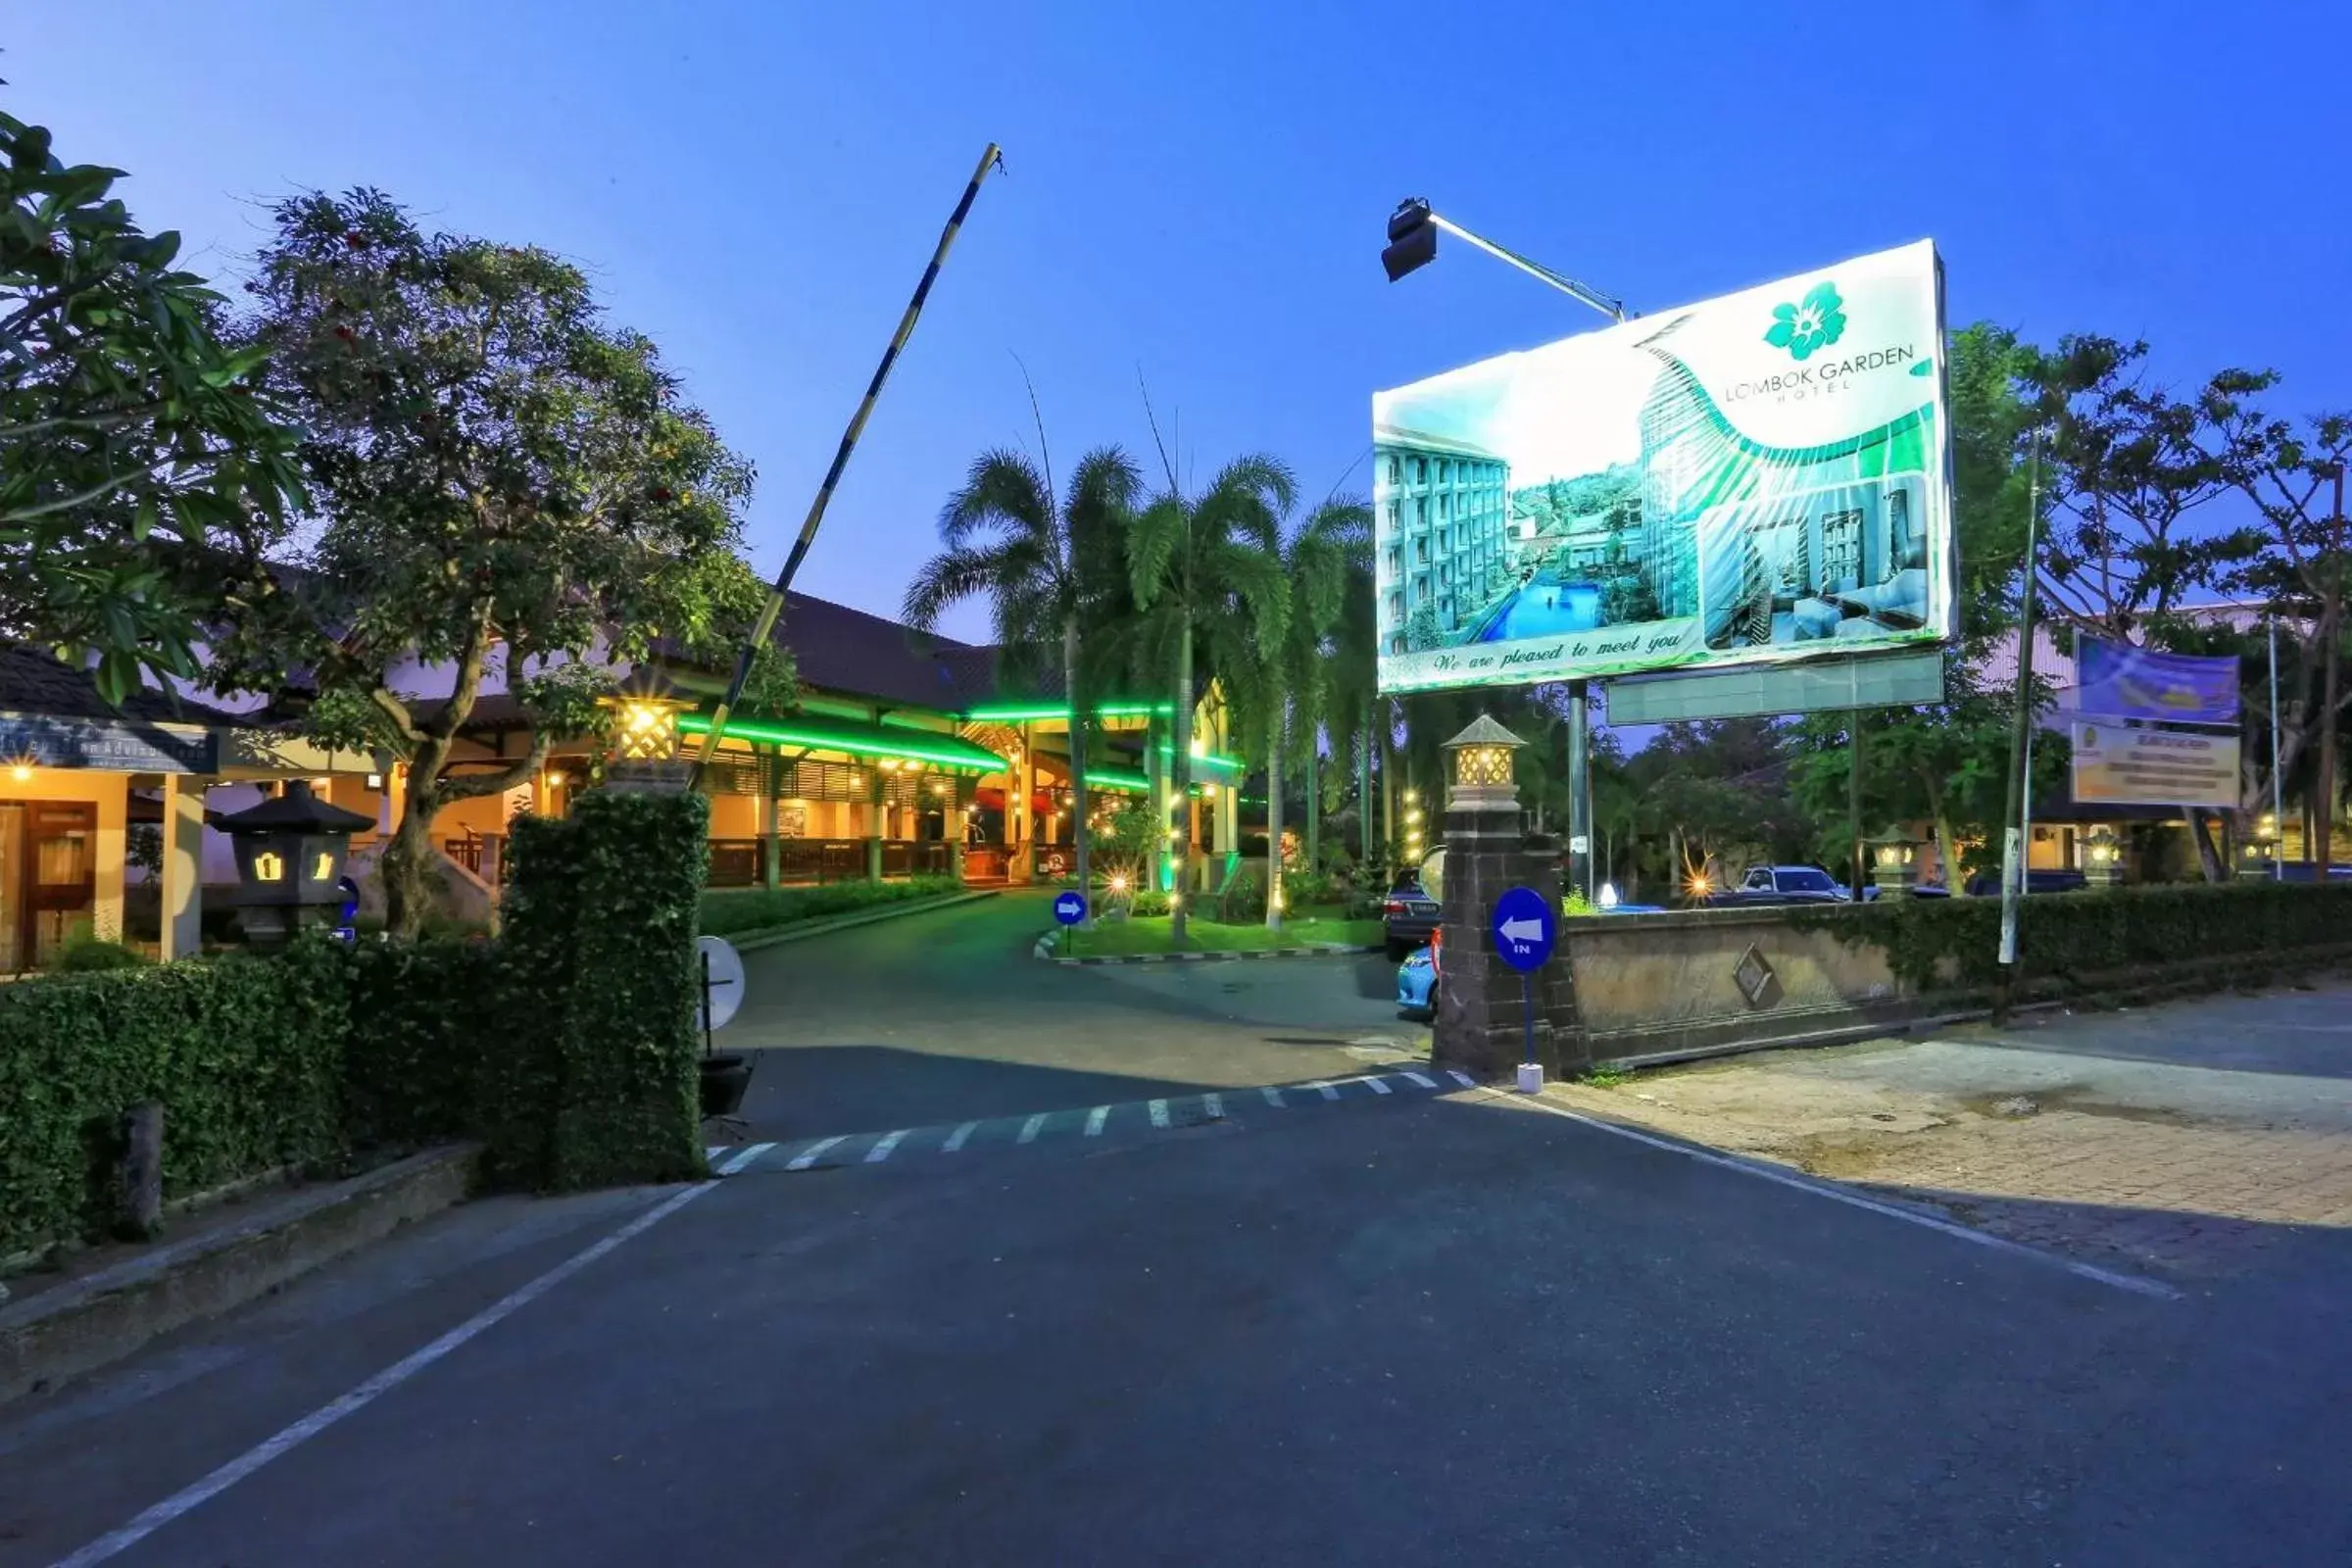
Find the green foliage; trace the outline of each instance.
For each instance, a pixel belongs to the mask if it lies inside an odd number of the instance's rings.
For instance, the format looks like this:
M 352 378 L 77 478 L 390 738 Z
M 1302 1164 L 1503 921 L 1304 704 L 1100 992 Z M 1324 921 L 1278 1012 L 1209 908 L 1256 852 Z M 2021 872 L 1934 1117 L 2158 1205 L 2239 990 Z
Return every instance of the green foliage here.
M 2261 970 L 2312 951 L 2352 947 L 2352 884 L 2304 885 L 2265 882 L 2216 885 L 2184 884 L 2028 897 L 2019 907 L 2019 981 L 2029 990 L 2062 992 L 2099 989 L 2104 981 L 2156 978 L 2216 959 Z M 1955 898 L 1885 901 L 1826 913 L 1790 911 L 1799 924 L 1826 924 L 1849 943 L 1868 941 L 1885 947 L 1896 978 L 1923 989 L 1989 992 L 1998 982 L 1999 899 Z
M 120 1219 L 113 1180 L 122 1112 L 152 1100 L 165 1107 L 164 1187 L 167 1199 L 184 1197 L 287 1164 L 334 1160 L 344 1149 L 339 1089 L 349 1009 L 345 953 L 313 938 L 270 958 L 236 956 L 106 973 L 33 979 L 0 988 L 0 1256 L 64 1238 L 107 1233 Z
M 961 891 L 961 884 L 951 876 L 924 876 L 897 882 L 848 882 L 802 888 L 707 890 L 701 897 L 700 930 L 715 937 L 763 930 L 901 902 L 943 896 Z
M 707 854 L 709 800 L 700 794 L 621 795 L 596 790 L 583 795 L 567 818 L 517 817 L 504 916 L 505 943 L 516 985 L 528 988 L 531 1005 L 516 1012 L 492 1098 L 491 1154 L 496 1175 L 550 1191 L 702 1174 L 694 952 Z
M 93 675 L 108 701 L 120 703 L 146 672 L 194 674 L 192 644 L 210 610 L 203 562 L 219 557 L 249 562 L 283 535 L 289 510 L 303 501 L 293 436 L 256 381 L 263 352 L 224 344 L 219 330 L 222 302 L 196 274 L 175 269 L 177 233 L 144 234 L 110 189 L 122 172 L 90 165 L 68 166 L 52 153 L 50 132 L 0 113 L 0 622 L 23 641 L 100 654 Z
M 60 973 L 88 973 L 141 967 L 149 961 L 144 956 L 122 944 L 98 938 L 84 928 L 74 933 L 56 951 L 46 966 L 50 971 Z
M 298 574 L 255 568 L 222 586 L 232 615 L 212 648 L 210 677 L 220 689 L 275 691 L 302 670 L 317 692 L 305 724 L 321 744 L 387 751 L 410 763 L 402 826 L 382 863 L 395 933 L 418 933 L 432 817 L 446 803 L 500 792 L 531 778 L 557 739 L 602 732 L 616 669 L 668 645 L 718 662 L 765 594 L 734 554 L 753 472 L 680 392 L 650 339 L 605 321 L 581 268 L 547 251 L 421 231 L 398 204 L 366 189 L 340 199 L 315 193 L 281 203 L 253 286 L 263 306 L 254 341 L 270 349 L 270 387 L 302 415 L 309 438 L 303 451 L 325 520 Z M 499 670 L 533 722 L 533 748 L 502 768 L 452 772 L 453 752 L 488 673 Z M 421 720 L 390 680 L 411 657 L 452 669 L 447 703 Z M 761 650 L 749 708 L 773 707 L 790 693 L 773 651 Z
M 350 1021 L 344 1054 L 343 1111 L 346 1139 L 356 1149 L 409 1149 L 474 1132 L 482 1119 L 486 1067 L 513 1035 L 517 1001 L 528 1008 L 538 996 L 527 975 L 513 975 L 500 946 L 477 939 L 398 944 L 363 941 L 349 951 Z
M 1145 889 L 1134 894 L 1131 901 L 1129 910 L 1131 916 L 1137 918 L 1167 917 L 1172 909 L 1168 893 L 1152 889 Z

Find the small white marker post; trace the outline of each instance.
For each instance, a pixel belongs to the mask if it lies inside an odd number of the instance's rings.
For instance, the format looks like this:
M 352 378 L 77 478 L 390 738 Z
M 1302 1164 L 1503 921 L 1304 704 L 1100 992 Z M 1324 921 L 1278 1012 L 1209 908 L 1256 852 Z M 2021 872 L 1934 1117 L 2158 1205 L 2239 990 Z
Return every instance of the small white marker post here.
M 1536 1057 L 1532 983 L 1528 972 L 1521 971 L 1524 1035 L 1523 1061 L 1517 1066 L 1516 1089 L 1523 1094 L 1540 1094 L 1544 1086 L 1544 1069 Z

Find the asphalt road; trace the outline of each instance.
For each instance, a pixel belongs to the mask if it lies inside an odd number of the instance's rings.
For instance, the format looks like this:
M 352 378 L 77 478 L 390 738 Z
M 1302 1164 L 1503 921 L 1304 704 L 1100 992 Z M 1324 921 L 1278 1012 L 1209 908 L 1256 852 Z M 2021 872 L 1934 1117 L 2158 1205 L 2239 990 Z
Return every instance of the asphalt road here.
M 798 1138 L 1046 1111 L 1219 1089 L 1296 1082 L 1364 1069 L 1367 1047 L 1350 1043 L 1385 1040 L 1426 1054 L 1428 1027 L 1400 1019 L 1394 1003 L 1396 966 L 1378 956 L 1062 967 L 1033 957 L 1035 938 L 1054 924 L 1048 893 L 1024 891 L 748 954 L 746 1005 L 718 1042 L 722 1049 L 760 1052 L 746 1115 L 755 1138 Z
M 1046 1139 L 871 1157 L 871 1140 L 800 1173 L 763 1158 L 712 1185 L 468 1204 L 77 1387 L 0 1410 L 0 1562 L 312 1568 L 316 1565 L 756 1563 L 1791 1564 L 2303 1565 L 2352 1561 L 2343 1455 L 2352 1449 L 2352 1352 L 2341 1330 L 2352 1250 L 2341 1230 L 2285 1231 L 2256 1272 L 2164 1298 L 1613 1134 L 1428 1075 L 1438 1087 L 1222 1097 L 1222 1116 L 1157 1128 L 1134 1113 Z M 1047 1063 L 1133 1087 L 1127 1037 L 1097 1043 L 1109 1064 Z M 1290 1024 L 1263 1016 L 1228 1020 L 1235 1043 Z M 1146 990 L 1152 1013 L 1203 999 Z M 982 1098 L 981 1055 L 953 1093 Z

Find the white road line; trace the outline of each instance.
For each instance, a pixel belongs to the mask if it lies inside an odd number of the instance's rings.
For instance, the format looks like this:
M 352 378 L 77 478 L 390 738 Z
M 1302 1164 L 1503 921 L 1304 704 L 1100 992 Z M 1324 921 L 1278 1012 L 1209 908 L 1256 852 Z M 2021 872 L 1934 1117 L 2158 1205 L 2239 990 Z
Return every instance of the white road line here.
M 1364 1083 L 1379 1095 L 1386 1096 L 1393 1094 L 1393 1088 L 1381 1077 L 1368 1075 L 1359 1080 Z
M 1937 1217 L 1870 1199 L 1862 1195 L 1771 1166 L 1676 1142 L 1528 1097 L 1488 1091 L 1497 1101 L 1562 1117 L 1603 1132 L 1797 1191 L 1942 1233 L 1951 1237 L 2058 1267 L 2079 1276 L 2126 1292 L 2167 1300 L 2180 1299 L 2183 1293 L 2157 1280 L 2108 1270 Z
M 959 1151 L 981 1124 L 977 1121 L 969 1121 L 956 1128 L 942 1145 L 941 1153 L 952 1153 Z
M 1224 1119 L 1224 1110 L 1221 1093 L 1209 1092 L 1202 1095 L 1203 1107 L 1207 1117 L 1212 1120 Z
M 725 1152 L 725 1146 L 711 1146 L 706 1148 L 707 1162 L 715 1163 L 720 1155 Z
M 756 1159 L 776 1147 L 773 1141 L 748 1146 L 715 1168 L 715 1174 L 722 1177 L 735 1175 L 747 1167 Z
M 1261 1087 L 1261 1094 L 1267 1103 L 1277 1108 L 1285 1107 L 1286 1103 L 1279 1090 L 1272 1087 Z
M 1164 1129 L 1169 1126 L 1168 1102 L 1164 1099 L 1152 1099 L 1148 1106 L 1151 1123 L 1154 1128 Z
M 1328 1101 L 1337 1101 L 1340 1097 L 1339 1091 L 1333 1084 L 1318 1081 L 1307 1085 L 1306 1087 L 1317 1091 Z
M 133 1518 L 126 1524 L 59 1560 L 53 1568 L 91 1568 L 116 1556 L 396 1388 L 540 1297 L 715 1188 L 717 1183 L 699 1183 L 678 1192 L 414 1352 Z M 732 1175 L 774 1145 L 759 1144 L 744 1149 L 718 1168 L 718 1175 Z
M 865 1162 L 871 1163 L 886 1161 L 911 1129 L 899 1129 L 886 1134 L 871 1147 L 865 1156 Z
M 1466 1088 L 1477 1088 L 1477 1082 L 1469 1075 L 1457 1069 L 1447 1069 L 1448 1073 L 1457 1083 Z
M 1029 1144 L 1035 1140 L 1048 1118 L 1048 1113 L 1037 1113 L 1028 1117 L 1016 1139 L 1017 1144 Z
M 1084 1129 L 1084 1136 L 1095 1137 L 1101 1134 L 1110 1108 L 1108 1105 L 1100 1105 L 1090 1110 Z
M 787 1171 L 803 1171 L 810 1168 L 823 1153 L 845 1141 L 847 1134 L 823 1139 L 812 1145 L 789 1162 L 786 1167 Z
M 1434 1079 L 1417 1071 L 1403 1070 L 1399 1075 L 1420 1087 L 1427 1089 L 1434 1089 L 1438 1087 Z

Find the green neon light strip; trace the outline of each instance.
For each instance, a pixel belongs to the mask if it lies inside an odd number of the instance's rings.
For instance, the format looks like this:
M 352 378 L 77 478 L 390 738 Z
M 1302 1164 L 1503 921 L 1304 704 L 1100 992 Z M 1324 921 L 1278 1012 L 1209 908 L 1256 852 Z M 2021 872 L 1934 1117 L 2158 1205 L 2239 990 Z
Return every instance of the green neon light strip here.
M 973 720 L 1016 722 L 1054 719 L 1068 721 L 1072 710 L 1067 707 L 1006 705 L 968 710 L 963 716 Z M 1170 704 L 1105 704 L 1095 709 L 1096 717 L 1166 716 L 1173 710 Z
M 1199 754 L 1192 759 L 1196 762 L 1204 762 L 1219 768 L 1229 770 L 1243 770 L 1246 765 L 1243 760 L 1227 757 L 1217 754 Z M 1173 744 L 1163 742 L 1160 747 L 1161 755 L 1173 758 Z
M 797 728 L 787 723 L 730 718 L 726 733 L 728 738 L 807 747 L 858 755 L 926 761 L 953 768 L 986 772 L 1005 770 L 1005 761 L 965 742 L 954 742 L 966 749 L 958 753 L 892 742 L 886 744 L 817 728 Z M 710 718 L 698 714 L 681 714 L 677 720 L 678 731 L 698 736 L 710 730 Z

